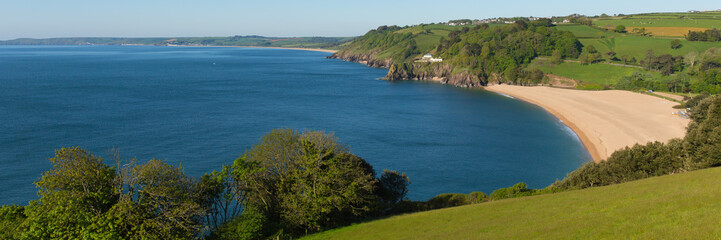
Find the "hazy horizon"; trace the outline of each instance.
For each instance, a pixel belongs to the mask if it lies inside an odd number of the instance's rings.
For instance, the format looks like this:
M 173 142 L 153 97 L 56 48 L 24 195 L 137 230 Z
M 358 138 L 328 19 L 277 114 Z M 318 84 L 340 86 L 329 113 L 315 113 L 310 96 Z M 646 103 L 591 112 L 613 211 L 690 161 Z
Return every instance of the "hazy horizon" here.
M 0 10 L 0 40 L 23 38 L 104 37 L 200 37 L 246 35 L 257 35 L 271 37 L 301 37 L 320 36 L 329 37 L 358 36 L 381 25 L 413 25 L 422 23 L 443 22 L 456 19 L 480 19 L 498 17 L 534 16 L 538 17 L 563 16 L 575 13 L 586 15 L 643 13 L 652 12 L 681 12 L 691 10 L 714 10 L 720 8 L 715 2 L 693 0 L 684 2 L 683 8 L 674 3 L 660 2 L 647 0 L 634 2 L 615 0 L 603 2 L 586 2 L 557 0 L 544 2 L 520 1 L 516 4 L 460 0 L 439 2 L 423 0 L 413 1 L 387 1 L 372 0 L 361 2 L 342 2 L 325 0 L 264 2 L 239 2 L 224 0 L 207 1 L 202 4 L 176 2 L 164 0 L 145 2 L 134 0 L 110 3 L 85 0 L 74 1 L 70 3 L 46 0 L 39 0 L 31 3 L 27 1 L 9 0 Z

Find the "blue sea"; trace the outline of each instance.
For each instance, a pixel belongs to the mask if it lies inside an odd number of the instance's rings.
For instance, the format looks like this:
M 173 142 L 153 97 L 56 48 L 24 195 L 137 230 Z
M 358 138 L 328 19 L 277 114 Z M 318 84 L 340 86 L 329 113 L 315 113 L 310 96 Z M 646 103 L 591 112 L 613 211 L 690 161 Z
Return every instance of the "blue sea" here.
M 523 181 L 533 188 L 544 188 L 592 159 L 575 134 L 552 115 L 537 106 L 483 90 L 458 88 L 434 83 L 379 80 L 388 71 L 359 64 L 324 58 L 328 53 L 297 50 L 212 47 L 90 46 L 1 46 L 0 51 L 0 204 L 23 204 L 38 198 L 34 184 L 51 166 L 48 160 L 60 147 L 79 146 L 107 159 L 108 151 L 114 147 L 126 158 L 136 157 L 140 162 L 155 158 L 182 165 L 187 173 L 196 177 L 229 164 L 273 128 L 321 130 L 333 134 L 355 154 L 367 160 L 377 170 L 392 169 L 407 173 L 411 180 L 409 199 L 425 200 L 441 193 L 487 192 Z

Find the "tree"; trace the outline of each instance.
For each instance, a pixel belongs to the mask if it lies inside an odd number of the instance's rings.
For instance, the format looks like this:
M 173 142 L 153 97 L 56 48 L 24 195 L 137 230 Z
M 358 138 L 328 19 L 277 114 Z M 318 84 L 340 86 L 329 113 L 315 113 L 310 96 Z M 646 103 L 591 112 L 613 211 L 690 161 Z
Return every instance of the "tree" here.
M 552 54 L 551 59 L 551 63 L 555 64 L 559 64 L 563 62 L 563 59 L 561 53 L 558 49 L 555 49 Z
M 42 197 L 37 201 L 32 201 L 26 210 L 27 219 L 24 224 L 23 238 L 36 239 L 48 239 L 52 238 L 71 239 L 89 238 L 91 234 L 86 228 L 102 219 L 102 214 L 108 211 L 118 200 L 118 195 L 113 186 L 113 182 L 115 175 L 114 169 L 104 164 L 102 159 L 77 147 L 57 149 L 54 156 L 50 161 L 53 165 L 52 169 L 44 173 L 39 181 L 34 184 L 40 189 L 37 194 Z
M 611 52 L 607 52 L 606 54 L 609 58 L 611 60 L 619 60 L 616 57 L 616 52 L 610 51 Z
M 379 181 L 381 186 L 381 198 L 386 204 L 393 205 L 403 200 L 408 192 L 407 186 L 410 184 L 410 180 L 408 176 L 404 173 L 400 174 L 396 171 L 384 170 Z
M 589 53 L 594 54 L 598 52 L 596 48 L 594 47 L 596 46 L 590 45 L 589 44 L 586 48 L 586 51 Z
M 675 39 L 670 42 L 670 47 L 673 49 L 678 49 L 682 47 L 682 45 L 680 41 L 681 40 Z
M 362 217 L 369 212 L 377 201 L 376 188 L 376 181 L 372 167 L 364 160 L 348 152 L 348 148 L 337 141 L 332 135 L 311 131 L 301 133 L 290 129 L 276 129 L 263 136 L 259 143 L 234 162 L 233 173 L 235 180 L 247 195 L 246 206 L 251 206 L 267 214 L 269 221 L 278 222 L 295 232 L 315 231 L 348 223 Z
M 615 28 L 614 32 L 615 30 L 615 32 L 624 33 L 626 32 L 626 27 L 623 25 L 617 25 Z
M 200 206 L 194 181 L 183 173 L 182 168 L 177 168 L 155 159 L 141 165 L 136 165 L 134 160 L 124 163 L 117 161 L 116 167 L 111 167 L 103 163 L 103 159 L 77 147 L 57 149 L 55 157 L 50 159 L 53 166 L 51 170 L 46 172 L 36 184 L 39 188 L 40 200 L 31 202 L 26 209 L 27 218 L 23 223 L 22 239 L 189 239 L 199 236 L 201 229 L 201 217 L 207 212 Z
M 652 69 L 652 63 L 655 58 L 653 50 L 648 50 L 646 53 L 643 63 L 644 64 L 645 64 L 647 69 L 650 70 Z

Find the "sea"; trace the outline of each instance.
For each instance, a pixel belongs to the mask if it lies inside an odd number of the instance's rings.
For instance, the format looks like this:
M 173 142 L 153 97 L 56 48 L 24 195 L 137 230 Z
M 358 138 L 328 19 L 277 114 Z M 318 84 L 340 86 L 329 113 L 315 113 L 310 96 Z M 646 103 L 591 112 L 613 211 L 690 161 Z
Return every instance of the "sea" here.
M 592 159 L 575 133 L 542 108 L 513 98 L 478 89 L 468 89 L 427 82 L 381 80 L 388 70 L 326 58 L 330 53 L 299 50 L 222 47 L 98 46 L 0 46 L 0 204 L 24 204 L 38 198 L 35 183 L 51 166 L 49 161 L 55 150 L 64 147 L 79 146 L 103 158 L 110 164 L 109 152 L 114 148 L 125 158 L 136 158 L 141 162 L 156 158 L 183 167 L 187 174 L 197 177 L 230 164 L 272 129 L 287 128 L 322 131 L 333 134 L 354 153 L 369 162 L 379 174 L 385 169 L 406 173 L 410 179 L 408 199 L 425 200 L 442 193 L 465 193 L 480 191 L 490 194 L 493 190 L 524 182 L 533 188 L 544 188 Z

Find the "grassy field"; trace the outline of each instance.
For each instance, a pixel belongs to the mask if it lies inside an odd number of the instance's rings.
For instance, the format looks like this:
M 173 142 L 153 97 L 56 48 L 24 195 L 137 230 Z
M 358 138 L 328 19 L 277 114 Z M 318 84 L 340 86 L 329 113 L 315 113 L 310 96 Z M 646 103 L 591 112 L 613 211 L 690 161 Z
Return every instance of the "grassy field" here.
M 606 31 L 602 31 L 585 25 L 575 24 L 560 24 L 554 27 L 558 29 L 572 32 L 577 38 L 595 38 L 608 37 L 619 36 L 620 34 L 614 32 Z
M 623 25 L 627 27 L 686 27 L 709 28 L 721 28 L 721 12 L 702 12 L 700 13 L 661 13 L 643 14 L 597 20 L 592 23 L 596 26 L 603 27 L 614 27 L 618 25 Z
M 513 239 L 713 239 L 721 237 L 721 203 L 720 198 L 721 168 L 714 168 L 680 174 L 651 178 L 617 185 L 484 203 L 397 216 L 329 231 L 307 237 L 302 239 Z
M 625 76 L 629 76 L 636 72 L 649 72 L 641 68 L 619 66 L 599 63 L 595 64 L 583 65 L 573 62 L 567 62 L 556 65 L 548 64 L 547 61 L 535 59 L 529 67 L 531 69 L 537 68 L 541 70 L 545 73 L 552 74 L 573 79 L 579 81 L 579 85 L 587 85 L 591 83 L 602 85 L 614 85 L 620 79 Z M 655 77 L 660 78 L 660 74 L 656 72 L 651 72 Z
M 691 42 L 684 39 L 681 40 L 682 47 L 678 49 L 670 49 L 670 43 L 674 39 L 658 38 L 654 38 L 632 35 L 625 35 L 612 38 L 614 43 L 612 46 L 618 57 L 625 56 L 634 57 L 639 61 L 644 58 L 648 50 L 654 51 L 656 55 L 664 54 L 667 53 L 675 56 L 680 55 L 685 55 L 691 52 L 697 52 L 701 53 L 712 47 L 721 47 L 721 42 Z M 604 53 L 608 52 L 611 50 L 607 43 L 610 39 L 607 38 L 603 39 L 578 39 L 584 46 L 593 45 L 599 52 Z

